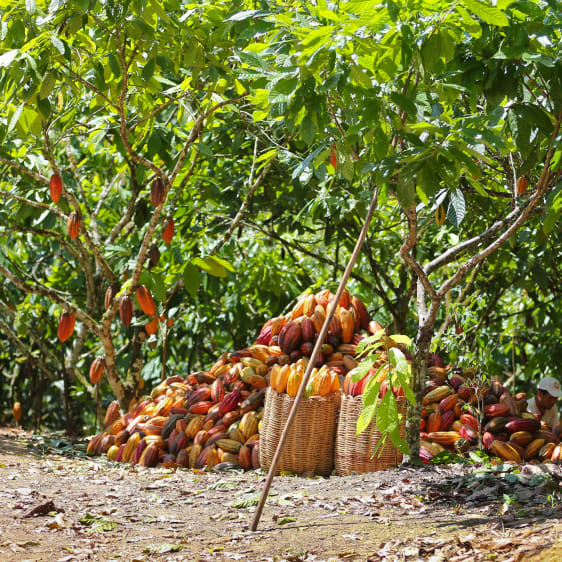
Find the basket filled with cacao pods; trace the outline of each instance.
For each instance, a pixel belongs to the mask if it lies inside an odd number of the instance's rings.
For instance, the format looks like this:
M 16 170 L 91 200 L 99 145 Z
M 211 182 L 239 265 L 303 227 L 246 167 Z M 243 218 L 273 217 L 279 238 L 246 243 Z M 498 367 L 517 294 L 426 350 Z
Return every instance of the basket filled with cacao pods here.
M 356 436 L 357 421 L 362 411 L 362 396 L 343 393 L 337 428 L 334 459 L 336 475 L 343 476 L 384 470 L 398 466 L 402 461 L 403 456 L 388 437 L 383 443 L 379 444 L 382 436 L 376 425 L 376 417 L 372 420 L 367 428 Z M 405 434 L 406 405 L 407 401 L 404 396 L 397 397 L 398 411 L 401 416 L 399 424 L 401 438 L 403 439 Z
M 324 366 L 319 369 L 313 368 L 304 398 L 300 401 L 293 423 L 290 428 L 275 473 L 288 472 L 300 474 L 329 476 L 333 468 L 335 434 L 341 395 L 339 378 L 337 373 Z M 294 402 L 306 368 L 306 360 L 300 359 L 295 364 L 284 366 L 274 372 L 271 378 L 271 385 L 266 394 L 260 438 L 260 464 L 265 470 L 269 469 Z

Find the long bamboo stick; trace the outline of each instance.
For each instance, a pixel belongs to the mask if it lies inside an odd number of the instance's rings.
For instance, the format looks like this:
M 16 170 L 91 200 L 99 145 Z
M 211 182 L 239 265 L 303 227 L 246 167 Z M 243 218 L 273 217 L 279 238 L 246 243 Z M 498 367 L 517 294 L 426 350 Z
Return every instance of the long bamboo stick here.
M 366 237 L 367 231 L 376 207 L 379 189 L 375 187 L 366 218 L 360 234 L 346 268 L 343 274 L 335 296 L 329 308 L 322 328 L 313 350 L 298 391 L 281 436 L 269 470 L 265 485 L 258 504 L 251 527 L 251 531 L 256 531 L 275 473 L 277 465 L 290 429 L 296 415 L 296 412 L 305 390 L 321 346 L 326 336 L 330 322 L 334 314 L 352 269 L 359 255 L 361 249 Z

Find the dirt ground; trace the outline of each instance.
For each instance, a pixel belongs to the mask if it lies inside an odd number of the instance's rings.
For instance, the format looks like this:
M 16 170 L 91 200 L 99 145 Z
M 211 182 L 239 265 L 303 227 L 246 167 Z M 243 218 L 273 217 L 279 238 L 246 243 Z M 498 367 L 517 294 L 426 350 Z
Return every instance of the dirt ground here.
M 0 557 L 0 561 L 69 561 L 73 560 L 180 561 L 237 560 L 277 561 L 378 560 L 536 560 L 562 560 L 562 470 L 552 465 L 488 468 L 476 465 L 405 467 L 363 475 L 325 478 L 275 477 L 257 532 L 249 530 L 265 480 L 263 471 L 245 473 L 136 468 L 82 455 L 83 444 L 69 449 L 67 441 L 41 438 L 15 429 L 0 428 Z

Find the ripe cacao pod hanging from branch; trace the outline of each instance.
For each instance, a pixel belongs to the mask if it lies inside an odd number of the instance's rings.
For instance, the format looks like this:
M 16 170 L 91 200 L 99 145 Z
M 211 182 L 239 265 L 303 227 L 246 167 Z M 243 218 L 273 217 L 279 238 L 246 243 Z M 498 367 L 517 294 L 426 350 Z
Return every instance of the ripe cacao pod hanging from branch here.
M 152 296 L 148 288 L 144 285 L 139 285 L 136 290 L 136 294 L 137 300 L 142 311 L 149 316 L 153 316 L 156 312 L 155 308 L 155 304 Z
M 92 361 L 89 372 L 89 377 L 92 384 L 96 384 L 102 378 L 105 368 L 105 358 L 102 356 L 97 357 Z
M 125 327 L 129 327 L 132 319 L 133 307 L 132 301 L 129 295 L 124 295 L 120 301 L 120 317 Z
M 174 221 L 172 217 L 170 217 L 165 225 L 164 229 L 162 233 L 162 237 L 166 244 L 170 244 L 171 241 L 173 237 L 175 228 L 174 223 Z
M 68 234 L 71 239 L 75 239 L 79 236 L 80 226 L 81 221 L 80 216 L 75 210 L 67 217 L 67 228 Z
M 49 184 L 50 197 L 53 202 L 56 203 L 59 201 L 62 194 L 63 188 L 62 177 L 58 174 L 53 174 L 50 179 Z
M 69 312 L 64 312 L 61 316 L 58 327 L 57 334 L 60 341 L 63 342 L 70 338 L 73 333 L 75 325 L 75 317 L 73 313 Z
M 519 195 L 523 194 L 527 189 L 529 182 L 527 178 L 523 176 L 522 176 L 520 177 L 519 177 L 516 183 L 516 188 L 518 196 Z

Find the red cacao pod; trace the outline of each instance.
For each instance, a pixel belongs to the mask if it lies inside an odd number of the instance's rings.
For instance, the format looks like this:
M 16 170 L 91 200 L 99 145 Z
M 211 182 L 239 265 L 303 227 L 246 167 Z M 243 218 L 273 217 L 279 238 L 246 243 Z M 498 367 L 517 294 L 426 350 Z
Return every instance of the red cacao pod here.
M 92 384 L 96 384 L 102 378 L 105 368 L 105 358 L 102 356 L 95 358 L 92 362 L 89 371 L 89 377 Z
M 120 301 L 120 317 L 125 327 L 129 327 L 132 319 L 133 309 L 133 305 L 130 296 L 124 295 Z
M 70 338 L 73 333 L 75 325 L 75 317 L 73 313 L 69 312 L 64 312 L 61 316 L 58 326 L 57 334 L 60 341 L 63 342 Z
M 53 174 L 50 179 L 49 183 L 50 197 L 53 202 L 56 203 L 59 201 L 62 194 L 63 188 L 63 184 L 61 176 L 58 174 Z

